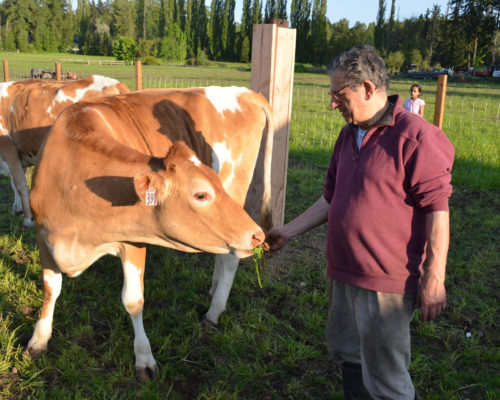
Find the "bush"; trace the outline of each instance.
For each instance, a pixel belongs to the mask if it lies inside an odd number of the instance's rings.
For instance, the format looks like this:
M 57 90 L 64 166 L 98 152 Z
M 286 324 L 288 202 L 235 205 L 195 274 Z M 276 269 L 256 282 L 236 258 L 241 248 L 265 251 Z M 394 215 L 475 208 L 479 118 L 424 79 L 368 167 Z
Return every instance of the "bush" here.
M 196 56 L 195 65 L 202 66 L 208 66 L 210 63 L 208 57 L 204 51 L 199 49 Z
M 123 36 L 113 41 L 112 50 L 113 54 L 117 60 L 122 60 L 129 61 L 134 60 L 137 49 L 134 39 L 130 37 L 123 37 Z
M 151 56 L 147 56 L 142 59 L 142 63 L 146 65 L 159 65 L 162 63 L 156 58 Z

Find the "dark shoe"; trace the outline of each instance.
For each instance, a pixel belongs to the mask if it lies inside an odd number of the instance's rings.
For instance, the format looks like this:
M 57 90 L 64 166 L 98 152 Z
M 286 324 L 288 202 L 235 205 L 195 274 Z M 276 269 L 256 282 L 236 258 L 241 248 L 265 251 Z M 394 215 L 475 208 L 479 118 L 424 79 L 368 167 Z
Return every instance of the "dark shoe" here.
M 371 397 L 368 392 L 363 383 L 362 378 L 361 365 L 352 363 L 345 362 L 341 364 L 341 367 L 343 382 L 344 400 L 371 400 Z

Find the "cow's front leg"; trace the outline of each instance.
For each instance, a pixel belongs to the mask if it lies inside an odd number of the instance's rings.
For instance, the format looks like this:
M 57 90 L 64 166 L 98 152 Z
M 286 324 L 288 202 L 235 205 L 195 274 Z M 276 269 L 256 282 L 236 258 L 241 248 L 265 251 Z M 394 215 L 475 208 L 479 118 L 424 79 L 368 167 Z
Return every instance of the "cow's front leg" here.
M 43 282 L 43 303 L 40 316 L 35 326 L 34 332 L 27 346 L 26 351 L 33 358 L 41 354 L 47 350 L 47 345 L 52 333 L 52 327 L 55 304 L 57 299 L 60 294 L 62 285 L 62 275 L 37 229 L 37 238 L 41 261 L 43 266 L 42 270 Z
M 234 280 L 235 275 L 240 259 L 230 254 L 218 254 L 216 256 L 214 272 L 212 280 L 212 286 L 209 293 L 213 296 L 210 307 L 205 316 L 205 323 L 217 325 L 221 313 L 225 310 L 230 291 Z
M 131 317 L 135 335 L 134 344 L 134 351 L 136 359 L 135 367 L 137 379 L 141 382 L 145 382 L 158 377 L 158 368 L 155 360 L 152 354 L 150 343 L 146 335 L 143 324 L 142 315 L 143 307 L 144 303 L 143 290 L 146 249 L 146 246 L 138 246 L 130 244 L 123 244 L 121 254 L 120 254 L 122 262 L 124 274 L 124 283 L 122 291 L 122 301 L 125 308 Z

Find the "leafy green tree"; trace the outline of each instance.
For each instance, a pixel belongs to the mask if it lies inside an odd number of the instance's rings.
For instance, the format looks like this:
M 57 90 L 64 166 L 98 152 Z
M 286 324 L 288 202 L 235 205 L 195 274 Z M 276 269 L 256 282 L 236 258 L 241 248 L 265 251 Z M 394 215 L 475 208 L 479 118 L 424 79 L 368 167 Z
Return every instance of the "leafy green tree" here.
M 423 68 L 423 58 L 419 50 L 415 48 L 413 48 L 410 53 L 409 56 L 408 64 L 413 64 L 417 65 L 418 68 Z
M 404 55 L 402 51 L 398 51 L 396 52 L 392 52 L 387 56 L 386 63 L 388 71 L 393 74 L 399 73 L 401 71 L 401 67 L 403 66 L 405 59 Z
M 136 44 L 133 38 L 121 36 L 114 40 L 112 47 L 112 51 L 114 56 L 117 60 L 123 60 L 130 61 L 134 59 L 137 49 Z
M 185 62 L 187 55 L 187 39 L 185 34 L 176 22 L 168 27 L 167 34 L 161 41 L 159 47 L 158 53 L 158 57 L 159 57 L 168 61 L 179 62 Z
M 248 63 L 250 60 L 250 41 L 248 37 L 249 36 L 245 36 L 243 40 L 241 48 L 241 52 L 240 61 L 244 63 Z
M 36 4 L 34 0 L 4 0 L 2 7 L 4 8 L 5 12 L 4 18 L 6 22 L 4 29 L 5 43 L 7 50 L 13 50 L 28 51 L 34 48 L 30 45 L 30 40 L 32 40 L 31 33 L 35 23 L 35 16 L 33 11 L 37 8 Z

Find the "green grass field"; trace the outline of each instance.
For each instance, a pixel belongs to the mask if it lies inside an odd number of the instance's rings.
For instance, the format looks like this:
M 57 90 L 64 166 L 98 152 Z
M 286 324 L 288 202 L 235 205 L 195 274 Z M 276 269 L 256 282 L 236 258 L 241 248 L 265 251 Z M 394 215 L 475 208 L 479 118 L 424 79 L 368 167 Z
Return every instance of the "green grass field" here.
M 227 307 L 218 327 L 204 328 L 199 321 L 211 303 L 208 295 L 213 267 L 213 256 L 206 254 L 191 255 L 153 246 L 148 247 L 146 278 L 144 324 L 160 369 L 159 380 L 141 385 L 134 378 L 133 330 L 130 320 L 121 303 L 122 272 L 118 258 L 104 257 L 76 279 L 64 278 L 62 292 L 56 306 L 53 335 L 46 355 L 34 361 L 21 354 L 32 333 L 42 301 L 39 257 L 33 230 L 20 231 L 22 218 L 9 215 L 13 198 L 8 178 L 0 176 L 0 399 L 197 399 L 201 400 L 252 399 L 342 399 L 340 372 L 330 361 L 324 341 L 324 328 L 328 302 L 324 252 L 326 229 L 321 227 L 295 240 L 285 249 L 267 258 L 267 271 L 261 273 L 263 288 L 259 288 L 252 260 L 244 260 L 240 265 Z M 456 159 L 453 174 L 454 193 L 451 199 L 451 241 L 447 274 L 448 308 L 435 322 L 421 323 L 416 317 L 412 323 L 413 356 L 410 371 L 422 400 L 454 399 L 487 400 L 500 399 L 499 287 L 500 247 L 498 241 L 500 222 L 499 132 L 500 83 L 485 81 L 473 83 L 449 83 L 443 128 L 456 148 Z M 322 193 L 322 182 L 332 148 L 343 119 L 328 109 L 328 78 L 319 74 L 295 74 L 285 220 L 294 218 Z M 249 65 L 218 64 L 210 67 L 195 68 L 180 66 L 143 67 L 143 87 L 226 85 L 250 86 Z M 96 73 L 118 78 L 134 89 L 134 72 L 132 66 L 103 66 L 66 61 L 61 58 L 88 59 L 81 56 L 4 54 L 12 80 L 26 77 L 32 67 L 52 68 L 56 59 L 62 61 L 62 69 L 86 76 Z M 422 81 L 427 119 L 432 122 L 436 81 Z M 392 80 L 390 92 L 407 95 L 412 81 L 401 78 Z

